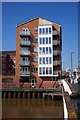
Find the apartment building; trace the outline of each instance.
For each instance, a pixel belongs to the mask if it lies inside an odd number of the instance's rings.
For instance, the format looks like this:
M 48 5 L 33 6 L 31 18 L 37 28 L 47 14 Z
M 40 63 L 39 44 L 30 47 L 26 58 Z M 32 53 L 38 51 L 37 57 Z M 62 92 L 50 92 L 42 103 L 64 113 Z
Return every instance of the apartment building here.
M 3 51 L 1 52 L 0 53 L 0 78 L 2 78 L 2 85 L 3 87 L 7 87 L 8 86 L 9 88 L 10 84 L 13 84 L 14 83 L 15 73 L 16 59 L 16 51 Z M 0 84 L 1 84 L 1 83 L 0 82 Z
M 61 53 L 62 47 L 61 25 L 55 23 L 45 19 L 38 17 L 37 17 L 16 26 L 16 77 L 17 83 L 19 83 L 23 84 L 27 86 L 34 87 L 53 87 L 53 85 L 54 81 L 58 79 L 58 76 L 62 69 Z

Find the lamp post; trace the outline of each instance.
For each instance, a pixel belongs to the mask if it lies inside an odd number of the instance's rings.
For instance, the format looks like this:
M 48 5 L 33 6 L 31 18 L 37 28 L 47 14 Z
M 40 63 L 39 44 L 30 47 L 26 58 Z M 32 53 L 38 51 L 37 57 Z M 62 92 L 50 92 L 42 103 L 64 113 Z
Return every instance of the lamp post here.
M 71 84 L 73 82 L 72 79 L 73 67 L 73 56 L 72 56 L 74 52 L 71 52 Z

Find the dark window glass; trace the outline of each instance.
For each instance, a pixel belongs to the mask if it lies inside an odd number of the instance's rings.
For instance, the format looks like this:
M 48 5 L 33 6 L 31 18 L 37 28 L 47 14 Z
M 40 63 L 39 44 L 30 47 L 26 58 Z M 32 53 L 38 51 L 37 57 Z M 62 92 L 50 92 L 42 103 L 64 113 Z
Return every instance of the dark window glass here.
M 51 34 L 51 28 L 49 28 L 49 34 Z

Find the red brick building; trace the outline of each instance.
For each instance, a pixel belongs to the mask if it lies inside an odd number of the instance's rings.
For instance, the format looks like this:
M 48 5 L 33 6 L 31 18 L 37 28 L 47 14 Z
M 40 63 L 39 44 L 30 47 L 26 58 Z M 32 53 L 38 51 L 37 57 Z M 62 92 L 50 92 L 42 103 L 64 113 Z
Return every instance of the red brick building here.
M 62 50 L 62 34 L 61 25 L 55 23 L 48 20 L 43 19 L 43 18 L 38 17 L 33 19 L 32 19 L 21 24 L 16 26 L 16 75 L 15 73 L 16 80 L 16 84 L 19 83 L 17 84 L 21 83 L 23 85 L 34 87 L 53 87 L 56 78 L 57 80 L 58 76 L 58 73 L 61 72 L 62 68 L 61 52 Z
M 13 85 L 15 81 L 15 72 L 16 58 L 16 51 L 4 51 L 0 52 L 0 78 L 2 78 L 2 86 L 5 87 L 9 87 Z

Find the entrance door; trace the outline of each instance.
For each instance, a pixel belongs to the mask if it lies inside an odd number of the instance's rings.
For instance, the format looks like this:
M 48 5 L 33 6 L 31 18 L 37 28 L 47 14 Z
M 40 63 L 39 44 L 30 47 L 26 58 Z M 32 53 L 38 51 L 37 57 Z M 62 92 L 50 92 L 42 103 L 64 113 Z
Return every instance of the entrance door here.
M 31 87 L 35 87 L 35 78 L 34 78 L 32 79 L 31 80 Z

